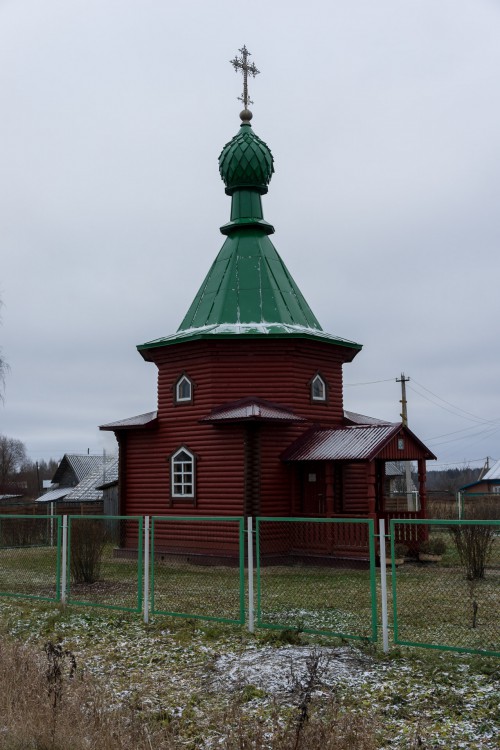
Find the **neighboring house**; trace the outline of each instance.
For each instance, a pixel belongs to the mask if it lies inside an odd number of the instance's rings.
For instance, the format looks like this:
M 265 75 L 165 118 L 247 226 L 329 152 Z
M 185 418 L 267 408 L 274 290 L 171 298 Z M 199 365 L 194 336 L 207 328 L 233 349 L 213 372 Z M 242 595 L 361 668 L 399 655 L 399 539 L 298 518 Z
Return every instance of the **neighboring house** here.
M 52 509 L 59 514 L 66 513 L 70 514 L 79 513 L 103 513 L 103 490 L 98 488 L 110 477 L 112 472 L 116 475 L 118 459 L 111 456 L 107 457 L 91 455 L 65 454 L 58 467 L 51 481 L 51 488 L 36 500 L 37 504 L 45 506 L 51 505 Z
M 406 517 L 425 517 L 426 460 L 436 458 L 406 426 L 348 412 L 343 407 L 343 368 L 361 351 L 361 344 L 324 332 L 269 237 L 275 229 L 263 219 L 261 196 L 265 194 L 275 166 L 268 146 L 255 135 L 244 110 L 239 132 L 224 148 L 219 158 L 220 173 L 232 202 L 230 221 L 220 228 L 226 239 L 176 333 L 137 346 L 141 356 L 158 367 L 157 410 L 100 427 L 115 433 L 119 445 L 120 515 L 259 516 L 334 518 L 389 518 L 392 509 L 387 504 L 387 482 L 393 462 L 410 461 L 417 463 L 421 510 L 406 513 Z M 321 555 L 367 557 L 368 537 L 353 524 L 342 533 L 321 524 L 298 539 L 275 535 L 269 542 L 274 553 L 306 552 Z M 201 549 L 186 530 L 171 526 L 163 535 L 165 549 L 185 551 Z M 223 530 L 214 530 L 211 545 L 221 554 L 235 555 L 235 545 L 225 539 Z M 314 237 L 303 250 L 312 265 L 315 257 Z M 132 536 L 123 543 L 132 548 L 137 542 Z
M 464 486 L 459 490 L 467 495 L 485 495 L 489 494 L 496 495 L 500 495 L 500 459 L 477 481 Z

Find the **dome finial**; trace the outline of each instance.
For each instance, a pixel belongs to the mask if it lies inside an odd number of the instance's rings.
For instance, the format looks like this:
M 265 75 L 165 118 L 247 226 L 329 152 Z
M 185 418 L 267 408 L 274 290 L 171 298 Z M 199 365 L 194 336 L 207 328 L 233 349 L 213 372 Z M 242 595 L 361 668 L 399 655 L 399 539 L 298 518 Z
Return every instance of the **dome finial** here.
M 241 57 L 236 56 L 233 60 L 230 61 L 236 72 L 241 71 L 243 75 L 243 91 L 242 96 L 238 97 L 238 100 L 243 102 L 244 108 L 240 115 L 240 117 L 243 123 L 249 124 L 253 116 L 251 112 L 248 108 L 248 105 L 253 103 L 248 94 L 248 74 L 254 77 L 261 72 L 256 67 L 254 63 L 250 64 L 248 62 L 248 58 L 250 54 L 245 45 L 238 50 L 241 54 Z

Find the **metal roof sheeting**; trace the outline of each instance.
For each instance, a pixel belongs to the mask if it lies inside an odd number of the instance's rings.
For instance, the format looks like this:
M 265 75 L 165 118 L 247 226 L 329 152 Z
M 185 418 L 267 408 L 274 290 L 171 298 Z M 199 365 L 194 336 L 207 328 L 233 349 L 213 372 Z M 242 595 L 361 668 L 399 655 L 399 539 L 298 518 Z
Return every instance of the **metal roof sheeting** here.
M 337 429 L 314 429 L 296 441 L 285 453 L 283 459 L 289 461 L 340 460 L 370 460 L 401 427 L 399 423 L 363 426 L 353 426 Z
M 500 480 L 500 459 L 489 469 L 483 477 L 481 481 L 487 481 Z
M 89 473 L 99 466 L 102 466 L 103 459 L 102 455 L 74 454 L 65 454 L 58 467 L 52 479 L 53 484 L 58 484 L 65 473 L 69 465 L 73 471 L 78 482 L 82 481 Z
M 72 491 L 72 487 L 65 487 L 63 488 L 58 488 L 47 492 L 36 499 L 35 502 L 40 503 L 47 503 L 56 501 L 62 499 Z
M 257 399 L 246 399 L 242 402 L 238 401 L 214 409 L 210 415 L 200 421 L 207 422 L 241 421 L 254 420 L 268 421 L 291 422 L 295 422 L 304 421 L 303 418 L 296 415 L 288 409 Z
M 150 412 L 103 425 L 101 425 L 99 429 L 104 430 L 109 430 L 142 427 L 153 423 L 157 418 L 157 411 Z
M 345 419 L 356 424 L 365 425 L 373 425 L 392 424 L 386 420 L 382 420 L 377 418 L 371 417 L 353 412 L 344 410 L 344 415 Z
M 99 467 L 92 472 L 67 495 L 64 500 L 66 503 L 77 502 L 97 502 L 102 500 L 104 492 L 97 487 L 108 482 L 108 478 L 115 474 L 115 469 L 117 472 L 118 458 L 111 458 L 106 460 L 103 466 Z

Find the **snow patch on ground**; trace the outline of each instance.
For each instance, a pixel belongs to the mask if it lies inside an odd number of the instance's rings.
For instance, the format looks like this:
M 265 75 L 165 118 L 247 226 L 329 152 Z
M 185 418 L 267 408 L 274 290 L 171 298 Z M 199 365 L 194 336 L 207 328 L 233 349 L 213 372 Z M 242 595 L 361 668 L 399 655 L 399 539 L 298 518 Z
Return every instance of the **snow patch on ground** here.
M 216 660 L 214 666 L 215 675 L 212 679 L 213 688 L 220 691 L 230 691 L 252 685 L 270 695 L 289 694 L 299 687 L 307 685 L 311 672 L 311 665 L 317 658 L 317 665 L 315 685 L 316 689 L 323 687 L 331 689 L 340 684 L 355 687 L 373 676 L 374 668 L 373 660 L 356 649 L 349 647 L 330 648 L 324 647 L 290 646 L 281 648 L 267 647 L 238 653 L 230 652 L 220 656 Z

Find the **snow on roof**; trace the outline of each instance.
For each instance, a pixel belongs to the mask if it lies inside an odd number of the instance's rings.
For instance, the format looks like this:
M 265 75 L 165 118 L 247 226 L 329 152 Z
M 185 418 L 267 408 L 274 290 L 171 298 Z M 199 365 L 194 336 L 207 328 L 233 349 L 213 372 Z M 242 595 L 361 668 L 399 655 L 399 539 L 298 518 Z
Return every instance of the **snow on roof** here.
M 489 469 L 483 477 L 481 481 L 487 481 L 500 480 L 500 459 Z
M 126 429 L 128 428 L 132 429 L 137 427 L 141 427 L 152 424 L 157 419 L 157 411 L 153 411 L 147 413 L 127 418 L 100 426 L 99 429 L 104 430 Z

